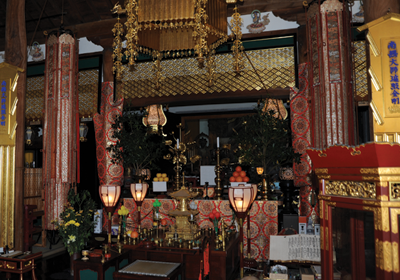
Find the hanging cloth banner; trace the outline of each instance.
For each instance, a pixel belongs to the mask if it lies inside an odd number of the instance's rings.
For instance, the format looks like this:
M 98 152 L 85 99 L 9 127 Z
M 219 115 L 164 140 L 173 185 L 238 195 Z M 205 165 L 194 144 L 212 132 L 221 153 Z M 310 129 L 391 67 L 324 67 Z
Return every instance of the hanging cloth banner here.
M 62 211 L 67 201 L 67 195 L 70 188 L 76 186 L 77 180 L 77 153 L 79 149 L 78 131 L 79 127 L 78 104 L 78 86 L 78 61 L 77 42 L 74 37 L 66 33 L 63 34 L 51 35 L 47 38 L 46 49 L 45 82 L 45 111 L 43 141 L 43 181 L 45 196 L 45 228 L 51 230 L 55 228 L 51 221 L 57 219 Z
M 121 99 L 114 101 L 114 82 L 103 82 L 101 97 L 101 103 L 100 114 L 96 114 L 93 119 L 94 121 L 96 144 L 96 152 L 98 171 L 100 185 L 111 184 L 122 186 L 123 182 L 124 169 L 123 168 L 122 163 L 118 164 L 113 164 L 111 161 L 112 157 L 106 149 L 111 144 L 116 142 L 116 139 L 112 137 L 114 130 L 112 126 L 117 115 L 122 115 L 123 103 L 123 99 Z

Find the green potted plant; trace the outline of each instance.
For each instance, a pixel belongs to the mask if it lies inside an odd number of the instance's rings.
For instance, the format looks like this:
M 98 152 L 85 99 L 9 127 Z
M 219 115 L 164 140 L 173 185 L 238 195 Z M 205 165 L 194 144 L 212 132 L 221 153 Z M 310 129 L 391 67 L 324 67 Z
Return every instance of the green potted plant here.
M 75 190 L 71 188 L 68 193 L 67 202 L 64 207 L 64 211 L 60 214 L 60 218 L 51 222 L 56 225 L 58 233 L 62 240 L 66 249 L 71 257 L 71 274 L 73 274 L 73 260 L 79 258 L 80 252 L 85 246 L 94 230 L 94 227 L 97 221 L 94 221 L 94 211 L 96 208 L 96 203 L 91 197 L 89 191 L 84 190 L 75 194 Z
M 290 165 L 300 162 L 301 154 L 294 151 L 290 141 L 291 137 L 290 125 L 289 120 L 278 116 L 277 111 L 268 109 L 265 105 L 266 99 L 255 109 L 254 114 L 250 114 L 242 118 L 241 126 L 237 128 L 233 138 L 238 146 L 236 154 L 239 158 L 239 162 L 245 165 L 250 165 L 256 167 L 262 167 L 264 180 L 263 187 L 268 189 L 262 190 L 262 199 L 267 199 L 269 184 L 269 176 L 278 171 L 280 167 Z
M 115 130 L 113 136 L 117 141 L 113 144 L 109 145 L 107 149 L 112 155 L 112 163 L 118 163 L 122 162 L 125 170 L 134 170 L 136 176 L 149 175 L 147 171 L 145 172 L 142 170 L 151 169 L 157 169 L 158 167 L 155 163 L 164 156 L 165 146 L 163 135 L 150 133 L 150 129 L 148 127 L 144 126 L 142 120 L 143 116 L 135 112 L 125 111 L 121 116 L 117 116 L 115 122 L 112 126 Z

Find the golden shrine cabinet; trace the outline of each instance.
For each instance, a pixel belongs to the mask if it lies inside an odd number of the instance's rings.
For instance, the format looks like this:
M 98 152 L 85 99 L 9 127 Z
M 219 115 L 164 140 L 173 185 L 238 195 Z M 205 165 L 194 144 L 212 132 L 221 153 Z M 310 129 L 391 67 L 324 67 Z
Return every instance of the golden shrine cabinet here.
M 321 256 L 322 276 L 324 280 L 343 279 L 350 280 L 379 280 L 400 279 L 399 264 L 399 227 L 400 205 L 400 144 L 371 143 L 355 147 L 343 146 L 333 146 L 323 150 L 312 149 L 307 151 L 312 161 L 314 171 L 319 181 L 319 210 L 321 229 Z

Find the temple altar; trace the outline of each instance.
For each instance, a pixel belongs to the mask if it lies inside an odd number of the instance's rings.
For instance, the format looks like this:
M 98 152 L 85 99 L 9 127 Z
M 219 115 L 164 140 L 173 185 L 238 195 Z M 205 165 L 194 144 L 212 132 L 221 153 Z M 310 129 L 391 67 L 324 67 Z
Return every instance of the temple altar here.
M 270 235 L 276 235 L 278 232 L 278 201 L 255 201 L 250 211 L 251 245 L 251 257 L 260 262 L 269 258 L 269 249 Z M 196 204 L 199 214 L 195 216 L 198 225 L 202 228 L 214 227 L 208 217 L 212 210 L 216 209 L 227 224 L 231 224 L 233 212 L 231 208 L 228 200 L 193 200 Z M 153 203 L 156 199 L 145 199 L 141 208 L 141 228 L 151 228 L 153 224 L 152 216 Z M 129 215 L 127 219 L 127 231 L 137 229 L 137 220 L 138 220 L 136 203 L 133 199 L 125 198 L 123 201 L 124 206 L 129 209 Z M 174 218 L 168 216 L 168 212 L 177 208 L 172 199 L 158 199 L 161 203 L 160 212 L 161 218 L 167 220 L 167 228 L 175 223 Z M 247 255 L 247 237 L 245 233 L 244 241 L 244 255 Z M 246 233 L 247 231 L 247 218 L 243 225 Z

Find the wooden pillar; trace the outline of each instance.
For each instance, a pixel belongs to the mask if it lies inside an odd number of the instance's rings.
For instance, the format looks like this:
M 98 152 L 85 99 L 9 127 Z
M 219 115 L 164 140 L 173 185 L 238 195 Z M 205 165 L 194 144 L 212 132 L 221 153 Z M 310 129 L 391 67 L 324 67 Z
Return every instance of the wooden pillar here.
M 112 56 L 113 52 L 113 40 L 112 33 L 110 36 L 96 37 L 87 37 L 87 39 L 95 44 L 99 45 L 103 47 L 103 82 L 114 82 L 113 65 L 113 60 Z
M 299 59 L 299 64 L 306 63 L 308 62 L 308 48 L 307 33 L 307 29 L 306 25 L 300 25 L 297 30 L 298 53 Z
M 26 80 L 27 58 L 27 45 L 25 21 L 25 0 L 8 0 L 6 10 L 5 58 L 5 62 L 26 70 L 19 74 L 19 78 L 17 88 L 17 92 L 18 104 L 16 112 L 16 117 L 18 125 L 16 130 L 15 163 L 16 170 L 15 175 L 15 233 L 15 239 L 14 248 L 17 250 L 23 250 L 23 212 L 24 208 L 23 203 L 24 187 L 24 160 L 25 138 L 25 108 Z
M 365 23 L 368 23 L 387 14 L 388 12 L 399 13 L 400 13 L 400 1 L 398 0 L 365 0 L 363 5 L 364 9 L 364 17 Z
M 111 46 L 102 46 L 104 47 L 103 54 L 103 81 L 106 82 L 114 82 L 113 65 L 113 60 L 112 58 L 113 50 Z

